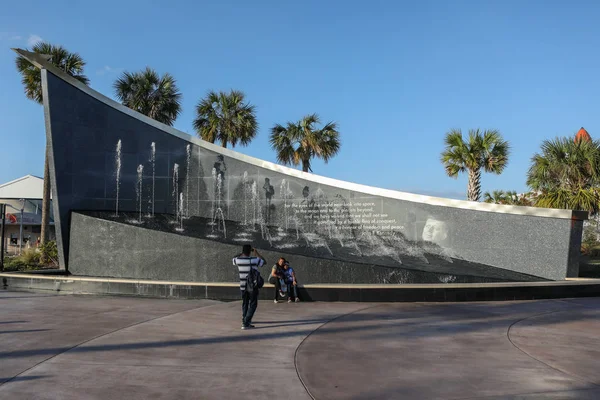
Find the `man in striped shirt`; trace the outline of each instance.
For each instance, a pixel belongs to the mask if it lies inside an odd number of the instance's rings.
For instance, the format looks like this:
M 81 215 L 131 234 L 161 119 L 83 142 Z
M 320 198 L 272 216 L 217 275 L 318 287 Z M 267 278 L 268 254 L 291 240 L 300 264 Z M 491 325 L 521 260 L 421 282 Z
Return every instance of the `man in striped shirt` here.
M 242 300 L 242 325 L 241 329 L 250 329 L 255 327 L 251 324 L 252 319 L 257 307 L 258 297 L 258 288 L 251 293 L 246 291 L 247 276 L 251 269 L 252 268 L 257 270 L 265 264 L 265 259 L 260 255 L 256 249 L 253 249 L 251 245 L 248 244 L 243 246 L 242 252 L 243 253 L 233 259 L 233 264 L 238 267 Z M 254 256 L 249 255 L 254 252 Z

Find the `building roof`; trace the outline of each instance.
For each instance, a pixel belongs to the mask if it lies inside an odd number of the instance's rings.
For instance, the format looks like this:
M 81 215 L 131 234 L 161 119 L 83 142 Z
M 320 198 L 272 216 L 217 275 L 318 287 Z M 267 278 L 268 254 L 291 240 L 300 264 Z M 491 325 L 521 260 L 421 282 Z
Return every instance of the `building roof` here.
M 42 199 L 43 195 L 43 178 L 31 175 L 27 175 L 17 179 L 0 185 L 0 198 L 5 199 Z
M 582 140 L 589 141 L 591 141 L 591 137 L 587 131 L 582 127 L 581 128 L 577 133 L 575 137 L 575 142 L 578 142 Z

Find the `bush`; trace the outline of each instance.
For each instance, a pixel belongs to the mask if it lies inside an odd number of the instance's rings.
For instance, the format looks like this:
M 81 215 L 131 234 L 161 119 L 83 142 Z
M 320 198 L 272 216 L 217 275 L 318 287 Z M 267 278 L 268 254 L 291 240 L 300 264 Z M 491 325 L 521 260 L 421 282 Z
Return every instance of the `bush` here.
M 41 253 L 38 249 L 30 248 L 31 249 L 26 249 L 22 251 L 22 254 L 18 257 L 22 262 L 24 264 L 30 266 L 38 265 L 40 260 Z
M 56 243 L 57 242 L 51 241 L 46 243 L 38 249 L 27 249 L 23 251 L 21 255 L 12 257 L 5 258 L 4 265 L 4 269 L 6 272 L 17 271 L 25 271 L 56 267 L 58 266 L 58 255 Z
M 40 247 L 40 255 L 41 253 L 40 263 L 41 263 L 47 266 L 58 266 L 58 255 L 57 246 L 55 241 L 49 241 Z
M 5 257 L 4 260 L 4 272 L 12 272 L 21 270 L 21 269 L 26 266 L 22 264 L 18 258 L 19 257 Z
M 4 265 L 4 270 L 8 272 L 13 271 L 22 271 L 36 269 L 39 265 L 40 256 L 40 252 L 36 249 L 25 249 L 21 255 L 8 258 L 5 258 Z
M 583 233 L 581 248 L 581 253 L 588 256 L 592 257 L 596 257 L 600 256 L 600 243 L 598 240 L 598 233 L 595 225 L 589 224 L 584 226 Z
M 581 253 L 584 255 L 591 257 L 600 257 L 600 243 L 595 243 L 591 244 L 587 243 L 582 243 L 581 249 Z

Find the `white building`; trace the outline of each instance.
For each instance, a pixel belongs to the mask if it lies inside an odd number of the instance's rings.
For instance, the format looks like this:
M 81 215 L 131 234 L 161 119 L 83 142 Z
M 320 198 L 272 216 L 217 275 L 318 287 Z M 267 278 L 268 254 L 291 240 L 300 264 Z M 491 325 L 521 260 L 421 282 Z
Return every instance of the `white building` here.
M 28 175 L 4 184 L 0 184 L 0 203 L 6 204 L 5 225 L 5 251 L 11 254 L 19 253 L 21 247 L 24 248 L 34 247 L 41 233 L 41 221 L 43 189 L 43 179 L 32 175 Z M 52 207 L 50 207 L 50 230 L 48 236 L 48 240 L 54 240 L 54 227 Z

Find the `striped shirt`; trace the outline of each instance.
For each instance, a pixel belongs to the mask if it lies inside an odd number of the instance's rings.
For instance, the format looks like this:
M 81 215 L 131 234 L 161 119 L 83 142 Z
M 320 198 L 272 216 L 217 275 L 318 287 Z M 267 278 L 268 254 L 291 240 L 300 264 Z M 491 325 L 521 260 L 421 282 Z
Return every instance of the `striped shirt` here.
M 240 256 L 233 258 L 233 265 L 236 265 L 238 267 L 240 283 L 240 289 L 243 293 L 246 288 L 247 277 L 249 272 L 251 268 L 258 270 L 258 267 L 262 267 L 265 263 L 264 259 L 257 257 L 248 257 L 241 255 Z

